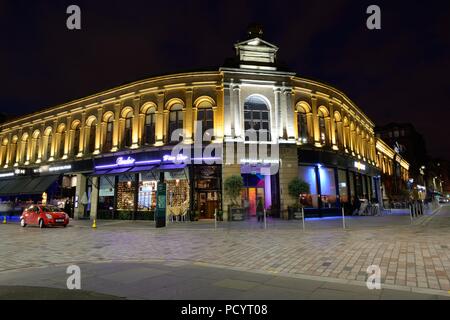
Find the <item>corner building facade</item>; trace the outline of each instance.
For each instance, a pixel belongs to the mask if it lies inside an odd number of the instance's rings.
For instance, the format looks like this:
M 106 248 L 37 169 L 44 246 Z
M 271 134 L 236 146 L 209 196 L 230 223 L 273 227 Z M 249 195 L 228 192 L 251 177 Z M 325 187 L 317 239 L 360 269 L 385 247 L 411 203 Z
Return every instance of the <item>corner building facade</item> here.
M 346 95 L 330 86 L 300 77 L 279 67 L 277 63 L 277 47 L 252 34 L 248 40 L 235 44 L 236 56 L 217 71 L 176 74 L 142 80 L 18 118 L 2 125 L 0 133 L 0 199 L 4 202 L 39 201 L 43 192 L 57 205 L 72 203 L 70 209 L 74 218 L 153 219 L 156 202 L 156 187 L 162 180 L 168 185 L 167 199 L 168 213 L 197 212 L 200 218 L 213 218 L 216 211 L 222 211 L 225 219 L 232 219 L 228 214 L 230 202 L 223 194 L 223 182 L 228 176 L 239 175 L 243 176 L 242 204 L 246 209 L 247 217 L 255 216 L 259 198 L 274 217 L 288 218 L 287 208 L 296 201 L 288 195 L 288 183 L 297 176 L 310 184 L 310 193 L 301 196 L 309 214 L 334 214 L 356 197 L 380 203 L 390 195 L 383 193 L 383 178 L 398 173 L 403 183 L 407 182 L 409 164 L 381 140 L 374 137 L 374 124 Z M 183 128 L 182 145 L 193 146 L 188 156 L 196 162 L 180 163 L 172 152 L 180 140 L 172 134 Z M 278 158 L 270 160 L 280 168 L 275 174 L 266 174 L 267 159 L 250 153 L 255 144 L 259 149 L 263 144 L 270 154 L 276 154 Z M 247 141 L 246 134 L 252 129 L 266 134 L 266 142 Z M 208 145 L 224 145 L 223 154 L 204 155 Z M 214 129 L 213 135 L 206 133 L 210 141 L 195 141 L 209 129 Z M 244 153 L 234 152 L 241 147 Z

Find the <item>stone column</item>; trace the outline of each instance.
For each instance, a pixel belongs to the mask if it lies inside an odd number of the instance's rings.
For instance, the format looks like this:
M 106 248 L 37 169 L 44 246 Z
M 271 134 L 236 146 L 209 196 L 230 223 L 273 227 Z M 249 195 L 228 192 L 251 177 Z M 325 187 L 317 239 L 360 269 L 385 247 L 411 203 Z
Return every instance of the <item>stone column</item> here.
M 90 220 L 98 219 L 97 218 L 98 201 L 99 195 L 99 177 L 92 177 L 92 187 L 90 203 Z
M 196 119 L 196 117 L 193 117 L 193 89 L 191 88 L 187 88 L 185 92 L 185 103 L 186 103 L 184 111 L 185 111 L 184 116 L 183 126 L 184 130 L 184 141 L 182 141 L 186 144 L 192 144 L 193 142 L 193 131 L 194 133 L 193 126 L 194 122 Z
M 232 80 L 228 83 L 224 84 L 223 93 L 223 106 L 224 110 L 223 111 L 224 115 L 223 124 L 224 128 L 223 129 L 225 139 L 232 139 L 234 135 L 233 132 L 233 110 L 234 108 L 233 103 L 232 92 L 233 94 L 232 85 Z
M 293 106 L 292 95 L 292 88 L 288 88 L 284 90 L 286 105 L 285 121 L 288 140 L 295 140 L 294 125 L 295 120 L 296 122 L 295 115 Z
M 95 145 L 95 149 L 93 154 L 99 154 L 100 152 L 102 137 L 102 133 L 103 133 L 102 129 L 103 121 L 103 107 L 99 107 L 97 110 L 98 112 L 96 130 Z
M 317 97 L 313 95 L 311 98 L 312 106 L 313 129 L 314 134 L 313 137 L 314 141 L 314 145 L 318 147 L 321 147 L 322 145 L 320 141 L 320 133 L 318 116 L 317 109 Z
M 156 122 L 155 126 L 156 136 L 156 141 L 155 145 L 160 146 L 164 144 L 164 137 L 165 133 L 164 130 L 165 126 L 164 121 L 164 92 L 162 91 L 157 93 L 157 103 Z
M 58 121 L 56 120 L 53 121 L 52 135 L 52 139 L 50 149 L 51 147 L 50 154 L 50 158 L 47 160 L 50 161 L 50 162 L 55 160 L 56 151 L 57 137 L 57 127 Z
M 224 137 L 224 88 L 221 86 L 217 86 L 216 89 L 216 106 L 217 107 L 213 108 L 213 112 L 214 118 L 213 117 L 214 125 L 214 141 L 217 142 L 222 142 Z
M 275 87 L 274 90 L 274 112 L 275 118 L 274 116 L 275 122 L 275 128 L 278 140 L 279 139 L 283 139 L 284 123 L 283 119 L 283 114 L 280 102 L 281 98 L 280 97 L 281 93 L 281 89 L 279 87 Z
M 114 106 L 114 112 L 113 131 L 113 145 L 111 151 L 111 152 L 115 152 L 118 151 L 119 147 L 120 140 L 119 137 L 119 123 L 121 108 L 121 102 L 117 102 Z
M 79 149 L 79 153 L 75 156 L 78 157 L 78 158 L 83 156 L 85 144 L 85 139 L 86 133 L 85 135 L 86 127 L 86 112 L 84 111 L 83 110 L 82 114 L 80 126 L 80 130 Z
M 63 159 L 67 159 L 70 153 L 70 141 L 71 137 L 70 133 L 71 129 L 71 117 L 70 114 L 67 118 L 66 132 L 64 146 L 64 152 Z
M 239 139 L 244 137 L 245 135 L 244 128 L 242 124 L 242 120 L 243 116 L 241 108 L 240 93 L 240 86 L 238 85 L 234 85 L 233 87 L 234 113 L 234 132 L 235 138 Z
M 74 219 L 77 220 L 81 217 L 85 216 L 84 215 L 85 206 L 82 202 L 82 198 L 85 193 L 87 198 L 86 188 L 87 180 L 85 175 L 81 174 L 77 174 L 76 195 L 78 203 L 78 207 L 74 209 Z
M 139 146 L 139 124 L 140 104 L 140 96 L 138 96 L 133 99 L 133 110 L 132 131 L 132 142 L 131 149 L 137 149 Z

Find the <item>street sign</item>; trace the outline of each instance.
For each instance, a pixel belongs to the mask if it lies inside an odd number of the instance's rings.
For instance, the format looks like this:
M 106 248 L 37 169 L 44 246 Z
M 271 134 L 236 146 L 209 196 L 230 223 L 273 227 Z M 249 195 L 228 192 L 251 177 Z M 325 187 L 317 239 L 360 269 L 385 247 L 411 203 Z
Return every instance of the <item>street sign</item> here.
M 155 217 L 155 224 L 156 228 L 165 227 L 166 225 L 166 183 L 159 183 L 157 187 L 157 199 Z

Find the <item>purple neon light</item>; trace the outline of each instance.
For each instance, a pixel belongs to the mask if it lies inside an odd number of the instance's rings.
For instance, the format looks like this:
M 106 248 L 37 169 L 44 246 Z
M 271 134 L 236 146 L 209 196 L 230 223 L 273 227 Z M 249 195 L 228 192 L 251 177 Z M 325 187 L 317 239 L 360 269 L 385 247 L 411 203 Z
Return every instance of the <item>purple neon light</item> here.
M 159 163 L 162 161 L 160 160 L 146 160 L 144 161 L 136 161 L 135 164 L 150 164 Z
M 159 159 L 157 160 L 151 160 L 139 161 L 135 161 L 134 165 L 151 164 L 159 163 L 163 162 L 163 161 Z M 120 165 L 119 166 L 116 162 L 115 164 L 101 165 L 95 166 L 95 169 L 103 169 L 119 167 Z M 190 159 L 195 161 L 200 160 L 207 160 L 205 161 L 214 160 L 219 160 L 222 158 L 218 157 L 203 157 L 201 158 L 192 158 Z M 165 161 L 168 162 L 176 162 L 176 160 L 174 161 Z M 185 161 L 181 161 L 179 162 L 183 162 Z

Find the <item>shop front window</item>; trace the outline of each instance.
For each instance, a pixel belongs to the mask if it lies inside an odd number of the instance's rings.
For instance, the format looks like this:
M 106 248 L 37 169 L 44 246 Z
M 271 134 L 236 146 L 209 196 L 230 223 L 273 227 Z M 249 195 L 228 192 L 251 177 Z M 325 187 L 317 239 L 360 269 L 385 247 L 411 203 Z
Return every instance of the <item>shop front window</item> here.
M 117 210 L 130 211 L 134 211 L 134 197 L 136 192 L 135 183 L 135 175 L 120 175 L 118 179 L 117 190 Z
M 149 172 L 147 173 L 139 173 L 139 185 L 138 204 L 137 211 L 153 211 L 156 206 L 156 199 L 157 181 L 154 175 Z
M 114 209 L 115 182 L 115 176 L 101 176 L 99 179 L 99 199 L 97 213 L 98 217 L 103 219 L 108 218 L 108 219 L 112 218 L 112 213 Z
M 318 199 L 316 179 L 315 167 L 311 166 L 299 166 L 299 178 L 304 181 L 308 183 L 310 187 L 310 193 L 308 194 L 301 195 L 301 202 L 304 206 L 318 208 Z
M 164 178 L 167 185 L 167 203 L 169 210 L 172 209 L 177 213 L 179 211 L 188 208 L 189 204 L 189 182 L 188 177 L 187 170 L 178 170 L 176 171 L 172 171 L 164 172 Z
M 322 206 L 325 208 L 331 208 L 336 206 L 336 188 L 334 170 L 333 168 L 320 167 L 319 170 L 320 179 L 321 193 Z
M 349 203 L 347 179 L 346 175 L 346 171 L 342 170 L 338 170 L 338 181 L 339 187 L 340 201 L 343 203 Z

